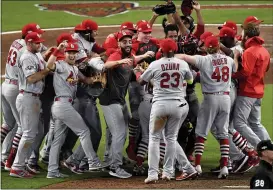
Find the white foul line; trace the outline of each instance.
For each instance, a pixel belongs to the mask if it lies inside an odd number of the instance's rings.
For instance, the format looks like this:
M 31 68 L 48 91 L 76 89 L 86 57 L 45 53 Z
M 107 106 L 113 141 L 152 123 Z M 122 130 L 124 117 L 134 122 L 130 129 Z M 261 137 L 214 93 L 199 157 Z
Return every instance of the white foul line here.
M 63 30 L 70 29 L 74 29 L 74 27 L 62 27 L 60 28 L 52 28 L 44 29 L 42 30 L 48 31 Z M 100 25 L 99 28 L 105 28 L 120 27 L 120 25 Z M 20 33 L 22 31 L 20 30 L 16 31 L 12 31 L 4 32 L 0 33 L 3 35 L 10 34 Z M 222 23 L 220 24 L 205 24 L 205 26 L 220 26 L 224 24 Z M 259 26 L 266 27 L 272 27 L 273 25 L 273 24 L 262 24 Z M 162 26 L 162 24 L 155 24 L 152 26 Z M 237 26 L 241 26 L 241 24 L 237 24 Z
M 249 186 L 222 186 L 222 188 L 233 189 L 248 189 L 251 187 Z

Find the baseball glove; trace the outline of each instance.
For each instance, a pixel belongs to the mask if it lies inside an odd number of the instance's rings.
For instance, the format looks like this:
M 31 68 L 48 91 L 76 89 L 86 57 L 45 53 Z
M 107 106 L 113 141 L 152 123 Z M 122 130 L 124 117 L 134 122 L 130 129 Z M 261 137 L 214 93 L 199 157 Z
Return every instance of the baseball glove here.
M 148 68 L 149 64 L 145 61 L 144 61 L 139 64 L 142 69 L 145 70 Z
M 105 88 L 107 83 L 106 73 L 105 72 L 103 73 L 97 73 L 92 77 L 93 79 L 93 84 L 98 83 L 100 83 L 102 88 Z
M 152 11 L 159 15 L 163 15 L 168 14 L 175 13 L 176 9 L 176 8 L 173 2 L 169 2 L 171 3 L 161 4 L 159 4 L 154 7 L 153 7 Z
M 191 15 L 193 7 L 192 4 L 195 2 L 192 0 L 183 0 L 181 6 L 181 11 L 184 16 L 186 16 Z

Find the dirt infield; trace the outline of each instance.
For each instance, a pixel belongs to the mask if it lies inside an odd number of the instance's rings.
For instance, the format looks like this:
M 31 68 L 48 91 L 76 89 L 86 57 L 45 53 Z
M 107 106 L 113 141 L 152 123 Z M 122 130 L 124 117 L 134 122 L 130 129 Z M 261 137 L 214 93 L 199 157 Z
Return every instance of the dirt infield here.
M 74 189 L 92 189 L 90 188 L 99 189 L 116 189 L 114 188 L 123 189 L 182 189 L 226 189 L 230 186 L 235 186 L 248 188 L 246 187 L 249 186 L 249 181 L 251 177 L 251 173 L 247 173 L 243 175 L 234 174 L 229 176 L 228 179 L 221 180 L 217 179 L 217 176 L 212 176 L 207 173 L 202 177 L 200 177 L 194 180 L 176 181 L 168 181 L 170 182 L 160 180 L 155 184 L 145 184 L 144 182 L 145 176 L 139 177 L 134 177 L 127 179 L 120 179 L 112 177 L 109 174 L 105 173 L 103 175 L 99 174 L 100 178 L 94 176 L 88 179 L 81 180 L 69 181 L 51 185 L 44 187 L 46 189 L 67 189 L 65 188 Z
M 18 34 L 1 34 L 2 38 L 2 42 L 1 61 L 1 66 L 2 70 L 1 75 L 3 75 L 9 48 L 12 42 L 16 39 L 20 38 L 20 33 L 16 33 Z M 261 35 L 265 40 L 265 46 L 269 51 L 272 56 L 273 56 L 273 38 L 272 40 L 273 33 L 272 26 L 268 26 L 270 27 L 262 27 L 261 31 Z M 43 36 L 43 37 L 46 41 L 44 44 L 49 47 L 55 45 L 56 43 L 56 39 L 59 34 L 63 32 L 73 32 L 73 30 L 58 30 L 54 31 L 46 31 Z M 101 45 L 108 35 L 109 34 L 118 31 L 119 27 L 111 27 L 109 28 L 99 28 L 99 34 L 97 38 L 96 38 L 98 43 Z M 152 33 L 154 37 L 162 38 L 164 37 L 164 33 L 163 32 L 162 27 L 156 26 L 154 27 L 153 28 L 153 33 Z M 266 83 L 273 83 L 273 72 L 272 67 L 271 65 L 270 69 L 265 78 Z M 214 26 L 206 26 L 206 31 L 210 31 L 216 34 L 220 31 Z

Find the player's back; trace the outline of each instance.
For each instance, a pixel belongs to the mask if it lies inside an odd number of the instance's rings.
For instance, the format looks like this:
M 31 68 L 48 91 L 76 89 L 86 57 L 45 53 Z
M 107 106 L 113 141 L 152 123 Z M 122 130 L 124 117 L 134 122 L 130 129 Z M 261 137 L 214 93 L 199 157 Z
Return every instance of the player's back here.
M 6 64 L 5 73 L 5 78 L 8 79 L 17 80 L 18 78 L 18 63 L 20 58 L 22 54 L 25 50 L 26 48 L 26 44 L 24 39 L 17 39 L 11 44 L 8 55 Z
M 150 66 L 153 71 L 154 86 L 153 90 L 154 98 L 153 96 L 153 101 L 159 100 L 170 99 L 183 99 L 185 96 L 184 80 L 187 80 L 192 79 L 192 75 L 188 65 L 185 61 L 175 58 L 168 58 L 164 57 L 156 61 L 152 62 Z
M 231 78 L 232 71 L 235 71 L 235 65 L 233 59 L 227 56 L 222 54 L 217 53 L 215 54 L 211 54 L 204 56 L 196 56 L 196 67 L 199 68 L 200 72 L 200 81 L 203 93 L 204 92 L 210 93 L 223 92 L 229 92 L 230 90 Z

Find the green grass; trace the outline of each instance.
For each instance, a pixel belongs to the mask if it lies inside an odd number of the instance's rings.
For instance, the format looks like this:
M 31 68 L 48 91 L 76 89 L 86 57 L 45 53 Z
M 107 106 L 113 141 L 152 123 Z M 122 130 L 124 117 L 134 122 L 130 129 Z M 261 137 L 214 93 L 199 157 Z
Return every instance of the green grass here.
M 30 180 L 26 180 L 9 177 L 6 171 L 1 172 L 2 176 L 2 189 L 14 189 L 18 188 L 22 189 L 31 188 L 40 188 L 50 184 L 59 183 L 66 180 L 76 180 L 88 178 L 92 178 L 99 177 L 98 174 L 89 173 L 82 175 L 72 175 L 68 170 L 64 169 L 64 173 L 71 175 L 69 179 L 46 179 L 46 172 L 41 173 L 34 178 Z M 207 141 L 206 141 L 204 154 L 202 160 L 203 170 L 208 172 L 208 169 L 214 167 L 218 165 L 218 161 L 220 157 L 219 150 L 219 146 L 217 141 L 213 138 L 211 134 L 210 134 Z M 273 108 L 273 103 L 272 99 L 273 89 L 273 85 L 266 85 L 265 91 L 265 95 L 263 99 L 262 106 L 262 123 L 267 129 L 272 139 L 273 137 L 273 128 L 272 130 L 273 122 L 272 118 Z M 98 107 L 100 113 L 103 135 L 103 137 L 99 149 L 98 154 L 101 159 L 104 153 L 105 137 L 104 139 L 105 133 L 105 124 L 100 106 Z M 199 83 L 196 88 L 198 96 L 200 103 L 202 100 L 202 96 Z M 101 175 L 109 175 L 104 173 Z M 42 165 L 45 169 L 45 165 Z M 125 148 L 127 146 L 127 142 L 126 144 Z
M 79 23 L 87 17 L 77 16 L 72 15 L 59 11 L 39 11 L 37 7 L 34 6 L 34 4 L 38 4 L 42 1 L 2 1 L 2 31 L 21 30 L 22 26 L 30 22 L 34 22 L 39 23 L 42 28 L 74 26 Z M 245 18 L 250 15 L 254 15 L 261 19 L 265 20 L 264 24 L 265 23 L 273 23 L 272 17 L 267 14 L 272 13 L 273 9 L 238 9 L 234 10 L 228 10 L 224 11 L 214 10 L 202 10 L 203 17 L 206 23 L 221 23 L 228 19 L 233 20 L 241 24 Z M 131 21 L 135 22 L 139 20 L 146 19 L 150 19 L 152 12 L 148 10 L 140 11 L 142 10 L 134 10 L 121 15 L 117 15 L 110 17 L 92 18 L 100 24 L 98 25 L 119 24 L 124 21 Z M 162 19 L 158 19 L 156 23 L 160 23 Z M 146 1 L 140 1 L 141 3 L 146 4 Z M 152 2 L 147 2 L 147 4 L 150 3 L 154 4 L 153 0 Z M 46 1 L 42 3 L 46 3 L 53 1 Z M 53 3 L 59 3 L 54 1 Z M 193 12 L 193 18 L 195 15 Z
M 199 3 L 202 5 L 206 5 L 223 4 L 270 4 L 273 2 L 267 1 L 209 1 L 199 0 Z M 159 0 L 155 1 L 139 1 L 140 6 L 152 6 L 156 4 L 162 4 L 162 1 L 158 1 Z M 181 4 L 181 0 L 174 0 L 172 1 L 176 4 L 174 5 L 179 5 Z

